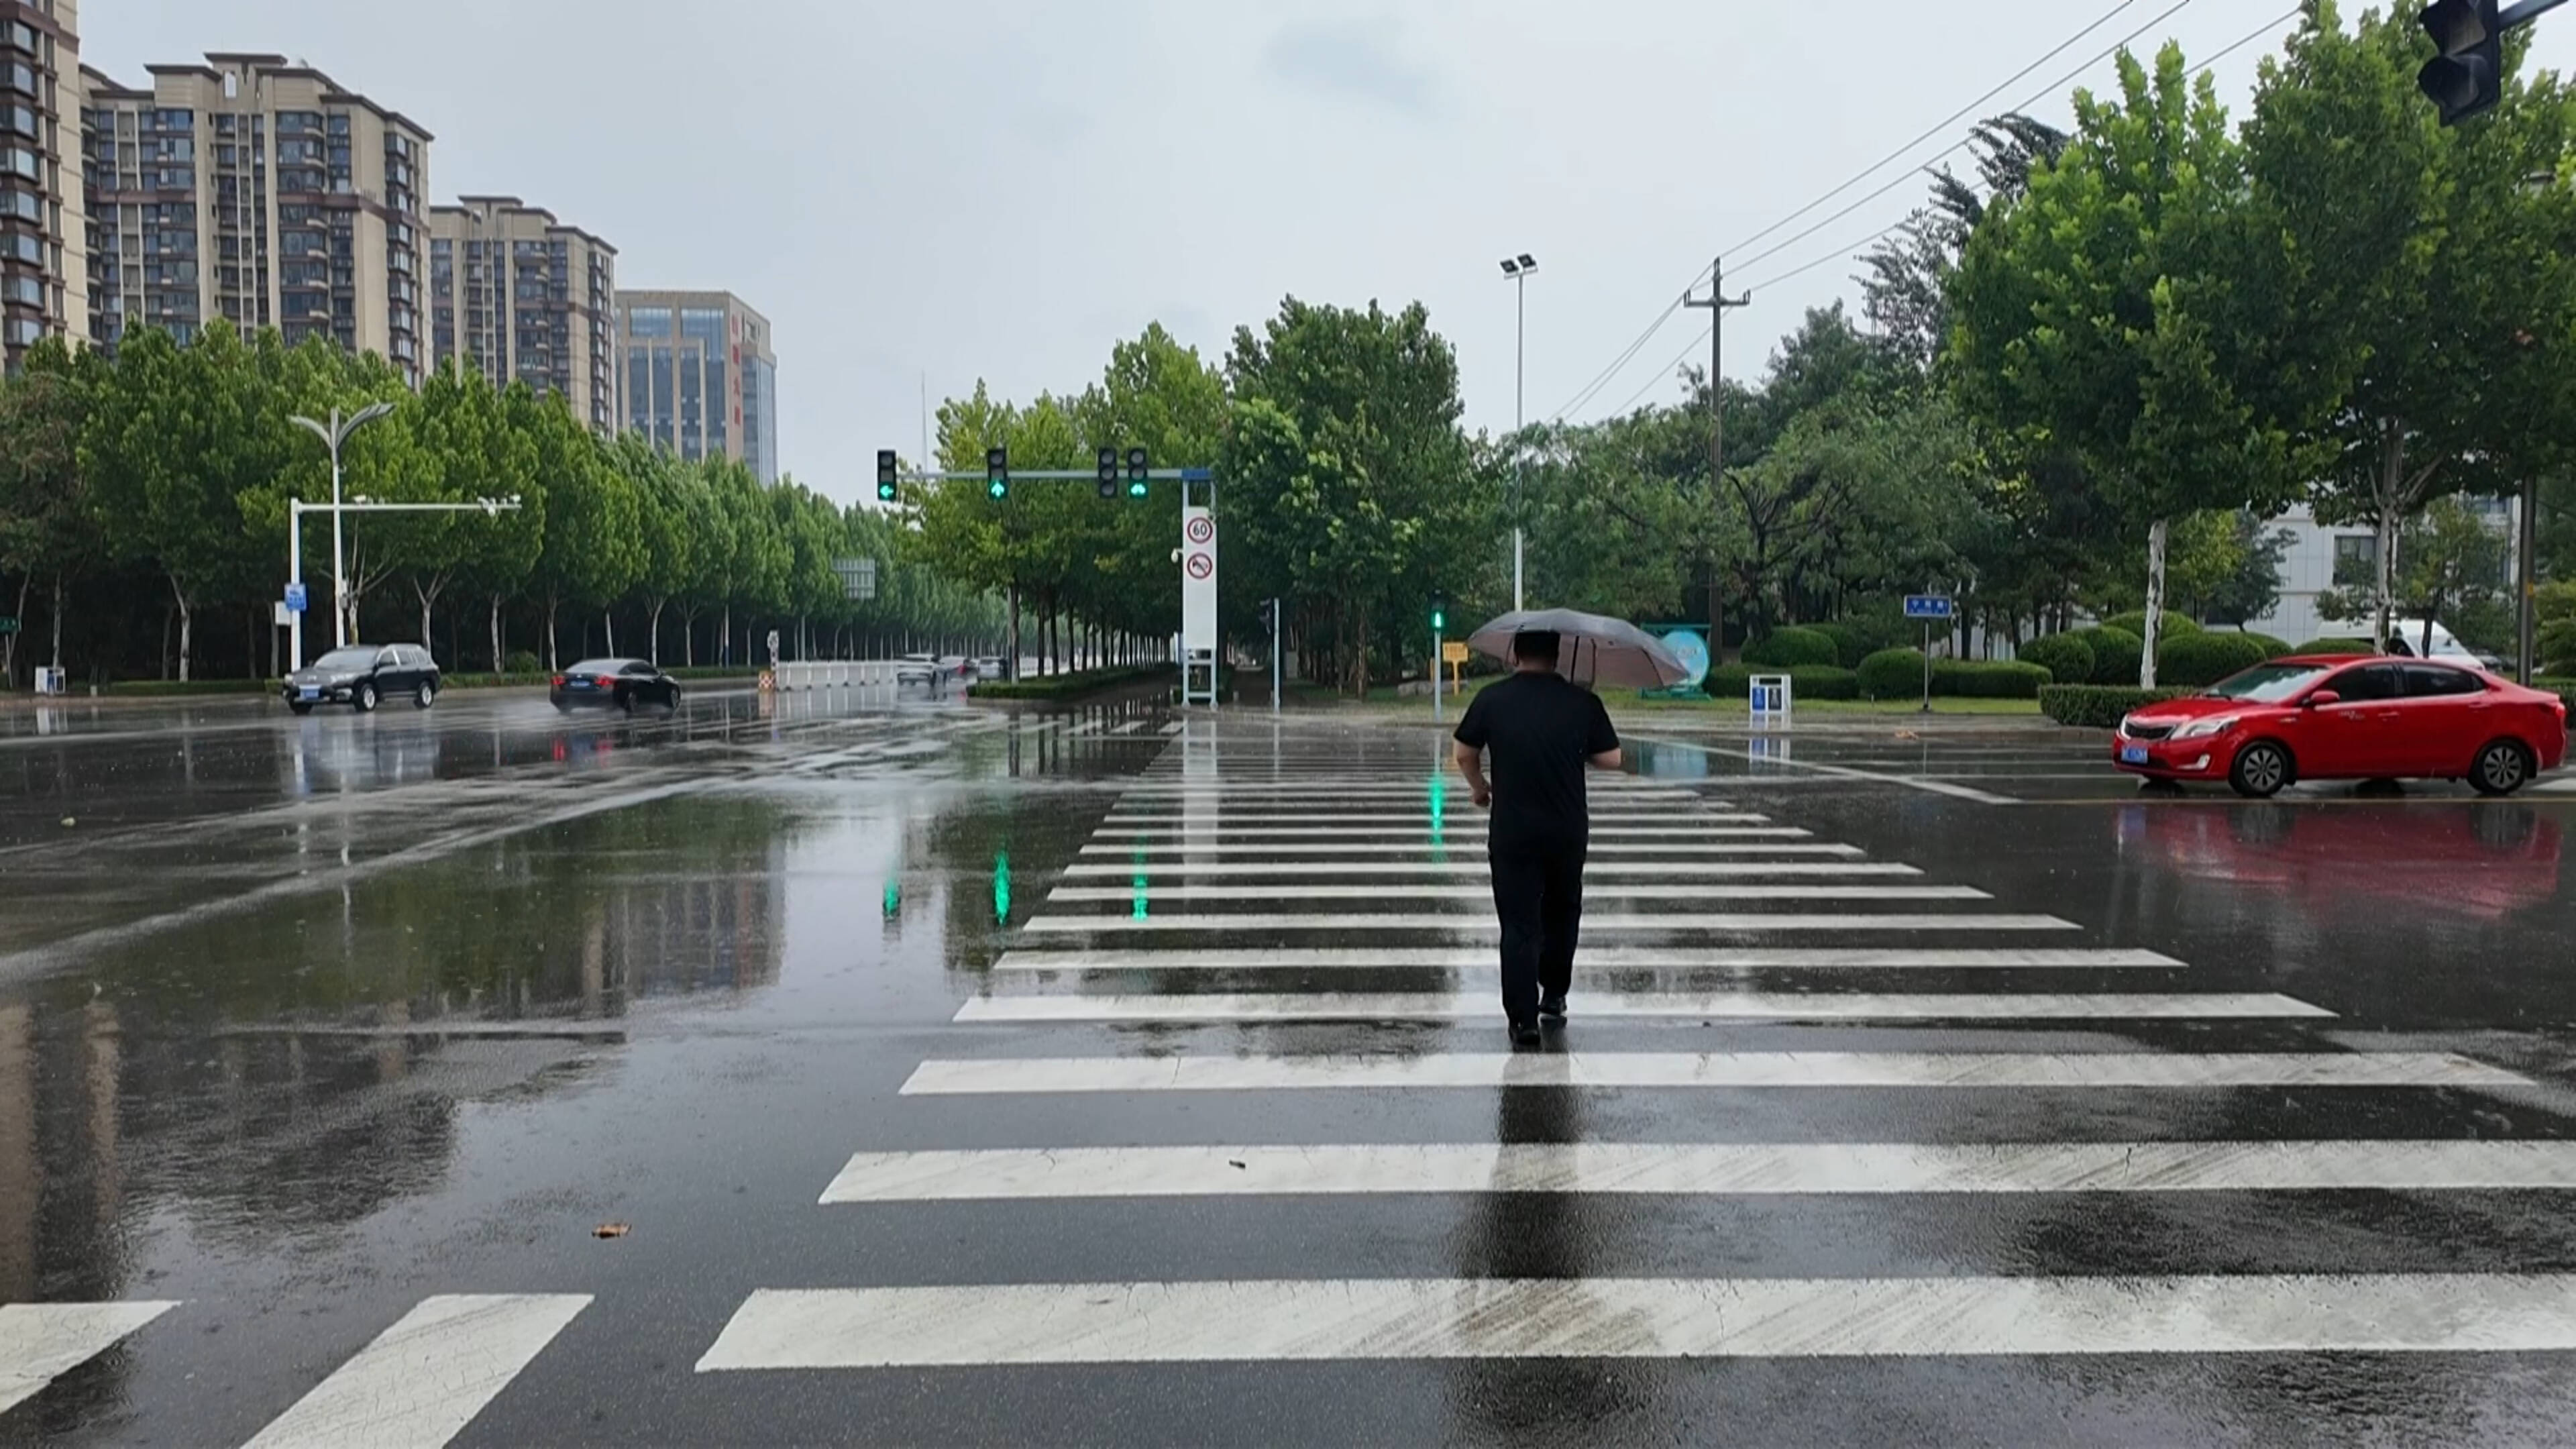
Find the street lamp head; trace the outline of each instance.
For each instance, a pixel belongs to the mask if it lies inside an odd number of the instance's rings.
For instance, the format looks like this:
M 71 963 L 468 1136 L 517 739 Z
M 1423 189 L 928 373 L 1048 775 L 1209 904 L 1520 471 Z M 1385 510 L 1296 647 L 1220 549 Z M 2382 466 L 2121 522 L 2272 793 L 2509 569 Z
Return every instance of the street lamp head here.
M 1500 262 L 1501 270 L 1506 277 L 1512 277 L 1517 275 L 1521 269 L 1519 264 L 1512 258 L 1507 257 Z
M 1524 253 L 1518 256 L 1517 261 L 1519 270 L 1524 273 L 1535 271 L 1538 265 L 1532 255 Z
M 362 409 L 348 420 L 345 430 L 352 431 L 358 426 L 389 414 L 395 410 L 395 404 L 390 401 L 378 401 Z
M 362 506 L 372 505 L 374 501 L 369 495 L 353 495 L 350 502 Z

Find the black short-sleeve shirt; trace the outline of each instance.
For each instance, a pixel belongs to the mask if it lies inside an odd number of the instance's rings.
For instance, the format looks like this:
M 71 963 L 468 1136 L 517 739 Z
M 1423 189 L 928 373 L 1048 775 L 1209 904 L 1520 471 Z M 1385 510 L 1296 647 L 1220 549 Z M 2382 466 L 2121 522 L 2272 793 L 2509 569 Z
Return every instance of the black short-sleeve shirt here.
M 1552 672 L 1519 672 L 1486 688 L 1471 702 L 1454 735 L 1458 744 L 1489 752 L 1493 800 L 1489 843 L 1496 850 L 1552 849 L 1583 846 L 1589 831 L 1585 771 L 1589 757 L 1619 748 L 1619 740 L 1600 697 Z

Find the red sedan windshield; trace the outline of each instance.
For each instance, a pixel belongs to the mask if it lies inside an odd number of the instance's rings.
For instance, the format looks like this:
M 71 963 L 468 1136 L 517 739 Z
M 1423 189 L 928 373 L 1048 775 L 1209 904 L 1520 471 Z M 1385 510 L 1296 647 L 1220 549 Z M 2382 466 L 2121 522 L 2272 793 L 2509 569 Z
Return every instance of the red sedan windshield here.
M 2205 690 L 2207 696 L 2269 704 L 2285 703 L 2312 689 L 2330 670 L 2324 666 L 2267 664 L 2253 667 L 2219 682 Z

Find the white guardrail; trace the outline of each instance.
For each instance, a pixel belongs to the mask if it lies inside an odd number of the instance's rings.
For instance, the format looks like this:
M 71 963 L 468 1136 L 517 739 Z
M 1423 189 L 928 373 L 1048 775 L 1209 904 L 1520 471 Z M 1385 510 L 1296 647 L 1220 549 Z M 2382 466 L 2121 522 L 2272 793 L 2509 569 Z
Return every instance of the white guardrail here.
M 881 692 L 891 699 L 897 691 L 897 661 L 811 661 L 779 663 L 772 671 L 772 686 L 779 692 L 818 690 L 848 690 L 867 695 Z

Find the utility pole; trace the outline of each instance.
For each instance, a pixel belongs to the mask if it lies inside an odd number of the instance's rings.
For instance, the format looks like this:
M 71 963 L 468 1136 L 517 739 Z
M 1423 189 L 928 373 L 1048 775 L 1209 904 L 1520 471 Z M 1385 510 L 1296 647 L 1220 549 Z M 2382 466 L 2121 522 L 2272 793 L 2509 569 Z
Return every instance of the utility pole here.
M 1513 611 L 1523 610 L 1524 534 L 1520 513 L 1523 497 L 1524 475 L 1525 386 L 1526 279 L 1539 265 L 1531 254 L 1523 253 L 1501 260 L 1501 272 L 1516 288 L 1515 414 L 1514 455 L 1515 470 L 1512 496 L 1513 528 Z
M 1710 293 L 1704 301 L 1685 294 L 1684 306 L 1708 309 L 1711 315 L 1709 387 L 1711 411 L 1711 490 L 1712 505 L 1723 485 L 1723 418 L 1722 351 L 1723 317 L 1726 310 L 1750 306 L 1751 291 L 1736 299 L 1723 295 L 1723 262 L 1721 257 L 1712 260 Z M 1716 575 L 1713 566 L 1709 578 L 1709 656 L 1713 664 L 1722 657 L 1723 630 Z

